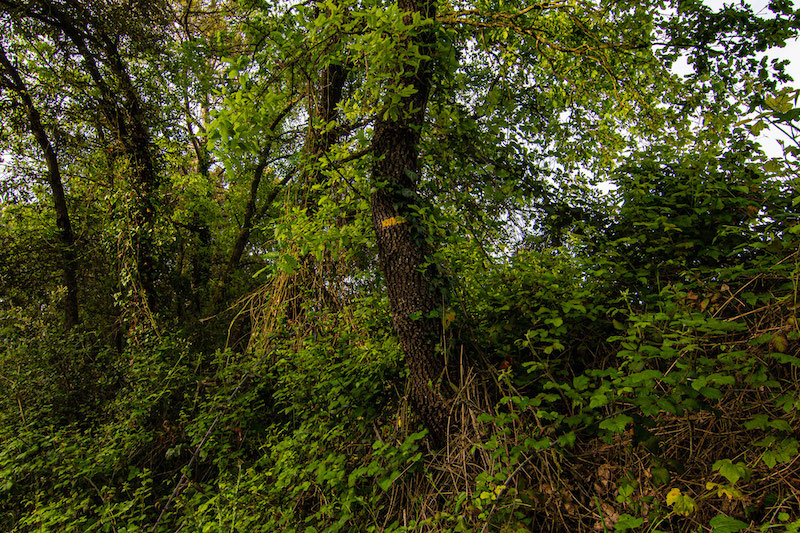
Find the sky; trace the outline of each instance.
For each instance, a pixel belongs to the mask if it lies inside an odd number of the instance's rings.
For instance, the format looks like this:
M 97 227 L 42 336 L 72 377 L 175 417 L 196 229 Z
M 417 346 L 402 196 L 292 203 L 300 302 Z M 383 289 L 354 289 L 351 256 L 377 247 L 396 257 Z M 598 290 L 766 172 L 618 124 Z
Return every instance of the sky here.
M 800 52 L 798 40 L 795 39 L 787 43 L 786 47 L 780 50 L 772 51 L 769 55 L 772 57 L 791 60 L 788 71 L 794 79 L 796 85 L 800 85 Z M 755 13 L 763 16 L 767 16 L 771 13 L 768 8 L 769 0 L 747 0 L 745 3 L 749 5 L 754 9 Z M 738 4 L 738 0 L 704 0 L 703 3 L 715 10 L 718 10 L 726 4 Z
M 779 49 L 770 51 L 767 55 L 772 58 L 786 59 L 790 61 L 786 71 L 794 80 L 793 85 L 800 88 L 800 42 L 797 38 L 787 42 L 786 47 Z M 782 155 L 782 151 L 777 141 L 778 138 L 784 137 L 782 133 L 771 128 L 763 132 L 761 136 L 762 145 L 767 155 L 777 157 Z M 746 3 L 752 7 L 756 13 L 767 17 L 771 13 L 768 8 L 769 0 L 747 0 Z M 719 10 L 723 5 L 735 3 L 738 4 L 739 0 L 704 0 L 704 4 L 715 10 Z

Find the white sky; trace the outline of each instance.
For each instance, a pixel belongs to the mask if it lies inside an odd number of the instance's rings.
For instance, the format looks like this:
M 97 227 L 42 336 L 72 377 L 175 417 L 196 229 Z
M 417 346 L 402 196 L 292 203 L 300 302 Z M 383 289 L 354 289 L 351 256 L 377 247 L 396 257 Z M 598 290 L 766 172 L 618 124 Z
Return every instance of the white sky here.
M 793 79 L 793 86 L 800 88 L 800 42 L 796 39 L 789 40 L 784 48 L 770 51 L 767 55 L 772 58 L 786 59 L 790 61 L 786 71 Z M 767 155 L 777 157 L 782 156 L 782 151 L 776 140 L 784 136 L 782 133 L 772 128 L 770 128 L 761 135 L 761 143 Z M 746 3 L 752 7 L 756 13 L 766 17 L 772 14 L 768 8 L 769 0 L 746 0 Z M 726 4 L 738 4 L 740 0 L 703 0 L 704 4 L 717 11 Z
M 794 39 L 788 42 L 785 48 L 771 52 L 768 56 L 794 61 L 789 67 L 788 71 L 795 80 L 795 85 L 800 85 L 800 50 L 798 50 L 798 40 Z M 745 3 L 749 5 L 754 9 L 755 13 L 765 17 L 772 15 L 768 8 L 769 0 L 746 0 Z M 725 5 L 738 4 L 739 0 L 703 0 L 703 3 L 713 9 L 718 10 Z

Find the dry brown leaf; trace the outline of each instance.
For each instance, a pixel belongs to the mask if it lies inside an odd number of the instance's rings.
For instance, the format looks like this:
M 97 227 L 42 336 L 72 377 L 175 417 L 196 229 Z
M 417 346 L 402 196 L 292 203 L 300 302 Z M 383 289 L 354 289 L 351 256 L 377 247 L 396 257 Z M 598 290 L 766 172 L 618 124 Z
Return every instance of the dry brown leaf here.
M 597 472 L 597 477 L 600 482 L 605 486 L 607 486 L 612 477 L 613 466 L 608 463 L 606 463 L 598 467 Z

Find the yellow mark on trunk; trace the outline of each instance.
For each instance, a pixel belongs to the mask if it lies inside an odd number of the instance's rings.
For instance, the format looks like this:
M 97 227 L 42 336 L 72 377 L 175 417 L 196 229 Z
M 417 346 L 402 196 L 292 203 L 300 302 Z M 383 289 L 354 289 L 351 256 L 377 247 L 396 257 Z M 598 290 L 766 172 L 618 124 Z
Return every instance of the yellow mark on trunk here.
M 382 227 L 385 228 L 404 223 L 405 221 L 404 219 L 397 217 L 392 217 L 387 219 L 386 219 L 381 222 Z

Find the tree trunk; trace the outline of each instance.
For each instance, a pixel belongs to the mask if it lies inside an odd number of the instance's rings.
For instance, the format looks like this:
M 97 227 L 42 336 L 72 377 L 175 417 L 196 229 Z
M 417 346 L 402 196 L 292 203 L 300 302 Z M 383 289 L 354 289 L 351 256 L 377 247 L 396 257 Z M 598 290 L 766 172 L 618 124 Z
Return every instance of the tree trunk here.
M 132 168 L 132 188 L 136 198 L 136 209 L 132 222 L 136 232 L 133 241 L 133 248 L 140 287 L 151 309 L 155 306 L 155 288 L 158 272 L 154 251 L 153 226 L 158 205 L 161 200 L 157 194 L 160 181 L 155 162 L 149 128 L 145 119 L 142 101 L 119 51 L 119 42 L 103 31 L 104 25 L 94 21 L 95 15 L 80 2 L 19 2 L 7 0 L 0 0 L 0 6 L 60 31 L 71 40 L 84 60 L 87 71 L 100 93 L 100 109 L 117 135 Z M 99 67 L 107 69 L 110 74 L 104 75 Z
M 31 130 L 44 154 L 47 167 L 47 176 L 53 197 L 56 216 L 56 223 L 59 230 L 59 239 L 62 245 L 61 253 L 64 282 L 67 292 L 64 304 L 64 312 L 65 328 L 70 329 L 78 324 L 78 291 L 76 269 L 74 253 L 74 235 L 72 229 L 57 157 L 56 153 L 42 124 L 40 115 L 34 104 L 26 87 L 17 70 L 7 57 L 0 42 L 0 64 L 9 79 L 9 84 L 16 92 L 22 101 L 27 114 Z
M 430 60 L 423 60 L 418 67 L 408 66 L 402 80 L 416 89 L 416 93 L 400 101 L 398 119 L 383 119 L 376 121 L 372 143 L 375 161 L 372 170 L 374 183 L 387 183 L 371 195 L 372 219 L 377 238 L 380 264 L 387 288 L 395 329 L 406 357 L 409 373 L 411 401 L 436 444 L 444 444 L 448 431 L 447 393 L 442 386 L 446 381 L 444 356 L 437 353 L 436 347 L 440 337 L 441 321 L 438 316 L 442 303 L 441 284 L 427 264 L 429 253 L 426 230 L 418 223 L 412 206 L 419 204 L 415 181 L 418 171 L 418 142 L 430 91 L 432 74 Z M 399 5 L 406 12 L 420 13 L 424 19 L 435 17 L 435 3 L 431 0 L 400 0 Z M 406 46 L 418 45 L 422 54 L 431 56 L 435 37 L 433 29 L 424 29 L 412 39 L 406 41 Z
M 220 277 L 212 299 L 212 307 L 216 313 L 220 305 L 223 301 L 224 293 L 231 276 L 238 269 L 253 228 L 256 222 L 262 217 L 265 210 L 256 211 L 256 205 L 260 184 L 269 162 L 269 156 L 276 141 L 275 131 L 297 103 L 297 99 L 292 99 L 276 116 L 269 125 L 268 129 L 271 133 L 271 137 L 266 140 L 266 144 L 261 153 L 250 184 L 250 193 L 245 206 L 243 223 L 238 233 L 226 266 Z M 288 181 L 288 177 L 281 182 L 277 186 L 267 198 L 264 205 L 266 209 L 274 200 L 280 190 Z
M 305 150 L 309 158 L 313 169 L 306 178 L 313 185 L 319 181 L 320 167 L 317 162 L 337 143 L 340 134 L 337 128 L 328 125 L 338 119 L 337 107 L 341 100 L 347 76 L 347 69 L 342 64 L 330 64 L 320 71 L 319 87 L 314 91 L 310 91 L 309 97 L 313 100 L 310 104 L 310 116 L 309 133 L 307 137 Z

